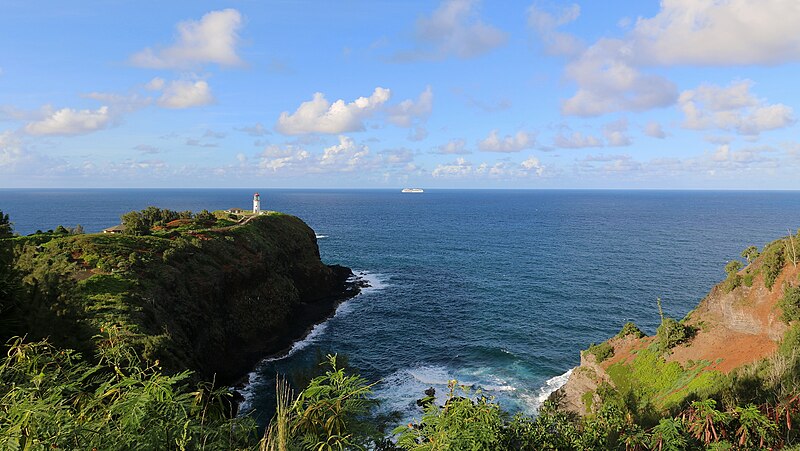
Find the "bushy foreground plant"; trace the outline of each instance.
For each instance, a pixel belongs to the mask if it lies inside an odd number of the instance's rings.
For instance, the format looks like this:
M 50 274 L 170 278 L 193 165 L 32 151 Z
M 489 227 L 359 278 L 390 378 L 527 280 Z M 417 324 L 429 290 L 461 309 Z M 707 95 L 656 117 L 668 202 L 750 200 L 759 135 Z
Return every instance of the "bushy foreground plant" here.
M 91 364 L 75 351 L 56 349 L 46 341 L 27 343 L 18 337 L 11 344 L 7 357 L 0 366 L 0 448 L 28 450 L 47 449 L 116 449 L 139 450 L 168 449 L 244 449 L 257 438 L 254 421 L 246 418 L 230 418 L 230 391 L 203 384 L 193 389 L 187 385 L 188 371 L 172 375 L 162 374 L 157 365 L 143 367 L 135 354 L 123 345 L 119 328 L 108 327 L 101 338 L 103 345 L 97 363 Z
M 503 427 L 502 412 L 497 404 L 491 399 L 481 395 L 475 400 L 469 399 L 469 390 L 453 380 L 448 383 L 449 392 L 444 406 L 439 406 L 434 402 L 429 402 L 419 423 L 399 427 L 394 431 L 398 436 L 397 445 L 402 448 L 423 451 L 437 451 L 461 449 L 468 450 L 500 449 L 501 433 Z
M 377 441 L 378 431 L 369 421 L 368 415 L 377 402 L 370 398 L 372 388 L 375 384 L 370 384 L 363 378 L 357 375 L 349 375 L 338 365 L 336 356 L 329 355 L 325 363 L 328 368 L 323 375 L 313 378 L 307 387 L 295 396 L 286 382 L 279 379 L 277 383 L 277 400 L 276 413 L 261 443 L 261 449 L 267 451 L 308 450 L 322 451 L 326 450 L 365 449 Z

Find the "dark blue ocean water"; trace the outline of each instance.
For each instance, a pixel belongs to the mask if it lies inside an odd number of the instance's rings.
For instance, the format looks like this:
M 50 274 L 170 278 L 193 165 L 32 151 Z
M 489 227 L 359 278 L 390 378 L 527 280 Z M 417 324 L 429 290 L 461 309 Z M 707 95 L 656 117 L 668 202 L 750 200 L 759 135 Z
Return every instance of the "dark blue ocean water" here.
M 374 288 L 343 305 L 335 317 L 320 327 L 287 358 L 262 364 L 251 376 L 252 384 L 247 390 L 249 406 L 266 413 L 276 372 L 287 372 L 313 362 L 319 350 L 343 353 L 369 379 L 383 379 L 377 390 L 385 409 L 414 413 L 413 403 L 426 387 L 435 386 L 441 391 L 451 377 L 481 388 L 512 410 L 534 411 L 545 392 L 579 361 L 579 350 L 616 333 L 625 321 L 632 320 L 652 333 L 658 321 L 656 298 L 661 296 L 666 314 L 682 318 L 724 276 L 723 265 L 752 243 L 759 247 L 800 226 L 800 192 L 614 191 L 430 191 L 423 194 L 402 194 L 398 191 L 261 190 L 263 207 L 298 215 L 317 231 L 323 261 L 347 265 L 373 281 Z M 18 233 L 81 223 L 89 233 L 117 223 L 121 213 L 151 205 L 180 210 L 249 208 L 253 190 L 0 190 L 0 210 L 10 214 Z

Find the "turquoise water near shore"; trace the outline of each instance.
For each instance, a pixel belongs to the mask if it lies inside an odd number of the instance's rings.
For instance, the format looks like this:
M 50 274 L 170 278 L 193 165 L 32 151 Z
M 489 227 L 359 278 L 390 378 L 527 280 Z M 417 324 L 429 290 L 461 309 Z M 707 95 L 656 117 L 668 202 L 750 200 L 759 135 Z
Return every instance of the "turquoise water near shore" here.
M 579 362 L 579 350 L 616 333 L 624 322 L 632 320 L 651 333 L 659 320 L 655 299 L 661 296 L 666 314 L 682 318 L 724 275 L 723 266 L 749 244 L 762 245 L 800 227 L 800 192 L 623 191 L 484 191 L 430 190 L 422 194 L 401 194 L 399 190 L 261 190 L 263 207 L 301 216 L 317 233 L 323 261 L 347 265 L 372 282 L 373 287 L 341 306 L 335 317 L 320 326 L 287 357 L 262 363 L 251 376 L 252 384 L 247 388 L 248 406 L 265 416 L 270 410 L 274 374 L 294 371 L 313 363 L 319 352 L 340 352 L 369 379 L 382 380 L 376 391 L 384 411 L 398 410 L 409 416 L 416 414 L 415 400 L 431 385 L 443 392 L 448 379 L 455 378 L 495 396 L 507 409 L 534 412 L 544 394 L 564 380 L 563 374 Z M 253 190 L 0 190 L 0 210 L 9 213 L 19 234 L 79 223 L 91 232 L 116 224 L 121 213 L 150 205 L 181 210 L 248 208 Z

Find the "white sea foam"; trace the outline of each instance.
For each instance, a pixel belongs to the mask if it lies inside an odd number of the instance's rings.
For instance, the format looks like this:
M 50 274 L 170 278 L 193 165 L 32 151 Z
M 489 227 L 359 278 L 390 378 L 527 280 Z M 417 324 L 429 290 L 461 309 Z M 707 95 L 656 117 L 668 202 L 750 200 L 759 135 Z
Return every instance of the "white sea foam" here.
M 276 357 L 264 358 L 248 375 L 248 380 L 239 391 L 243 398 L 239 406 L 240 412 L 246 412 L 251 408 L 253 399 L 256 394 L 267 382 L 261 375 L 261 368 L 268 363 L 288 358 L 317 341 L 324 333 L 330 320 L 339 316 L 348 314 L 351 310 L 353 300 L 364 294 L 382 290 L 388 286 L 385 281 L 387 277 L 380 274 L 371 273 L 367 271 L 359 271 L 354 275 L 354 280 L 365 280 L 370 286 L 362 288 L 359 295 L 340 304 L 332 317 L 325 321 L 315 325 L 305 337 L 293 343 L 288 352 Z
M 436 403 L 441 405 L 445 403 L 449 392 L 448 385 L 451 380 L 457 380 L 459 385 L 468 387 L 473 395 L 479 393 L 497 398 L 503 402 L 513 400 L 518 384 L 514 381 L 510 381 L 494 375 L 487 369 L 470 369 L 458 370 L 450 369 L 440 365 L 425 365 L 397 371 L 382 380 L 375 390 L 374 396 L 381 401 L 379 409 L 381 413 L 401 412 L 401 423 L 412 421 L 421 415 L 421 411 L 415 402 L 425 396 L 424 391 L 429 388 L 434 387 Z
M 368 286 L 362 288 L 361 293 L 364 294 L 373 293 L 387 288 L 390 284 L 387 281 L 388 277 L 385 275 L 377 273 L 373 273 L 366 271 L 358 271 L 354 273 L 355 280 L 362 280 L 367 282 Z
M 532 394 L 520 394 L 520 398 L 524 400 L 531 413 L 538 412 L 542 405 L 548 398 L 552 394 L 566 384 L 574 368 L 562 374 L 551 378 L 546 381 L 544 385 L 540 387 L 538 393 Z
M 316 239 L 321 239 L 328 238 L 328 235 L 315 234 Z
M 243 400 L 240 404 L 239 408 L 241 412 L 247 412 L 251 407 L 253 398 L 258 390 L 268 382 L 262 376 L 260 370 L 265 364 L 290 357 L 299 351 L 307 347 L 317 340 L 323 333 L 327 327 L 327 321 L 314 326 L 308 334 L 301 340 L 294 342 L 288 352 L 280 356 L 267 358 L 263 359 L 254 370 L 248 373 L 248 380 L 243 387 L 239 391 L 243 398 Z

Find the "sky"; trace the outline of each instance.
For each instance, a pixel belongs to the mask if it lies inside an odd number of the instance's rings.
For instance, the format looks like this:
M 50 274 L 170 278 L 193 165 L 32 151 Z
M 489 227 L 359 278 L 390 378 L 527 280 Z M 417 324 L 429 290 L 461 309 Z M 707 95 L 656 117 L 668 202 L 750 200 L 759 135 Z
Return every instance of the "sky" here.
M 531 1 L 399 0 L 172 2 L 127 1 L 35 2 L 0 0 L 0 188 L 51 187 L 434 188 L 800 189 L 800 140 L 796 111 L 800 106 L 800 0 Z

